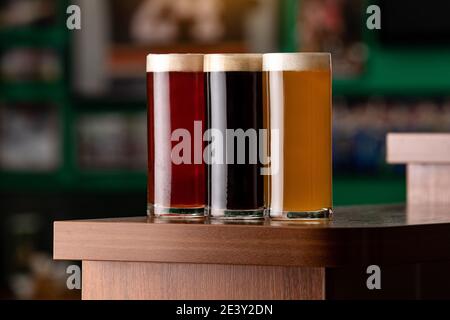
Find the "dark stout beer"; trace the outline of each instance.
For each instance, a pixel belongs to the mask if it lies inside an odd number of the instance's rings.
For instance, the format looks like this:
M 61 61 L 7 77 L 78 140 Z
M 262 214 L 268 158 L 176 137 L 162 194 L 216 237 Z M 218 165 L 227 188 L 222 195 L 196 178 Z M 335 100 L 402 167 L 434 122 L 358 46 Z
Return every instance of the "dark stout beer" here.
M 207 210 L 212 217 L 231 218 L 263 218 L 264 204 L 264 176 L 260 174 L 259 147 L 258 141 L 259 135 L 259 130 L 263 128 L 262 81 L 262 60 L 261 55 L 205 55 L 204 66 L 206 74 L 206 84 L 207 128 L 210 134 L 209 149 L 212 155 L 207 164 Z
M 204 216 L 205 192 L 205 167 L 202 159 L 203 147 L 202 136 L 204 129 L 204 117 L 205 113 L 203 59 L 203 55 L 185 54 L 169 54 L 165 55 L 148 55 L 147 60 L 148 118 L 148 214 L 163 217 L 193 217 Z M 176 153 L 176 146 L 181 142 L 185 143 L 186 148 Z

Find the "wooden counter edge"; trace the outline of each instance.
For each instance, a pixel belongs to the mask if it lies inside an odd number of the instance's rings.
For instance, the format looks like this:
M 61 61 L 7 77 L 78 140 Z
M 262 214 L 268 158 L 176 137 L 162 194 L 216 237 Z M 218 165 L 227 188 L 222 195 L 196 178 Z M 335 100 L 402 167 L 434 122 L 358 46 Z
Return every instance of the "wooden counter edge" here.
M 81 221 L 56 221 L 54 225 L 54 260 L 65 260 L 160 262 L 244 265 L 319 267 L 331 267 L 372 263 L 387 264 L 450 260 L 450 223 L 445 224 L 371 228 L 278 228 L 259 226 L 243 226 L 162 224 L 97 222 Z

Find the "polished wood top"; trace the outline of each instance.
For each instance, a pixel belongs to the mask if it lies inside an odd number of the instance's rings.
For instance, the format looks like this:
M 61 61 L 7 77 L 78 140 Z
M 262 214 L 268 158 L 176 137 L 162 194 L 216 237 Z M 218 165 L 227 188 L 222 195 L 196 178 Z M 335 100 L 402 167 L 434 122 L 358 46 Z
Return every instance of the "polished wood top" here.
M 348 265 L 413 263 L 431 261 L 450 261 L 450 206 L 416 206 L 390 205 L 388 206 L 364 206 L 336 208 L 332 221 L 317 223 L 268 221 L 242 223 L 224 222 L 213 220 L 187 221 L 168 221 L 143 217 L 69 221 L 59 221 L 54 223 L 54 258 L 65 260 L 96 260 L 197 263 L 264 265 L 332 267 Z

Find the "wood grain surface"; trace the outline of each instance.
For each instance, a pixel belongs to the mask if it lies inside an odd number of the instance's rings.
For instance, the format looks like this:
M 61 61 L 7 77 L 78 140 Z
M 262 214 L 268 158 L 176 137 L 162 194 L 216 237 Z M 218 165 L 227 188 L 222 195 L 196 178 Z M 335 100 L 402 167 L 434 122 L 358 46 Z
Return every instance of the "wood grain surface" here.
M 324 268 L 277 267 L 201 264 L 147 263 L 138 262 L 83 261 L 83 275 L 82 298 L 86 300 L 106 299 L 110 300 L 121 299 L 140 299 L 191 300 L 202 299 L 227 300 L 244 299 L 249 300 L 296 299 L 324 299 Z
M 266 221 L 259 224 L 228 224 L 211 221 L 169 223 L 165 221 L 149 220 L 145 217 L 114 219 L 75 221 L 62 221 L 54 223 L 54 258 L 65 260 L 164 262 L 243 265 L 318 267 L 330 267 L 354 265 L 412 263 L 439 261 L 450 261 L 450 206 L 409 206 L 395 205 L 393 206 L 369 206 L 342 208 L 336 208 L 333 220 L 327 223 L 311 224 L 288 222 L 272 222 Z

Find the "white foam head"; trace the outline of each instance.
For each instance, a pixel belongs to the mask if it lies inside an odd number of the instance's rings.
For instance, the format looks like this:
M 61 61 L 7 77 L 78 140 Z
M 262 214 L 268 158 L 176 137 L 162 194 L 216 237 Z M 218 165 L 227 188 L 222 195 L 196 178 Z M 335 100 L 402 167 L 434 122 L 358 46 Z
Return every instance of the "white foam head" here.
M 262 54 L 208 54 L 204 56 L 204 72 L 220 72 L 243 71 L 251 71 L 253 72 L 262 71 Z
M 203 72 L 203 54 L 147 54 L 147 72 Z
M 331 57 L 330 53 L 318 52 L 319 53 L 311 52 L 312 53 L 307 52 L 303 53 L 269 53 L 263 55 L 263 71 L 308 71 L 331 70 Z

